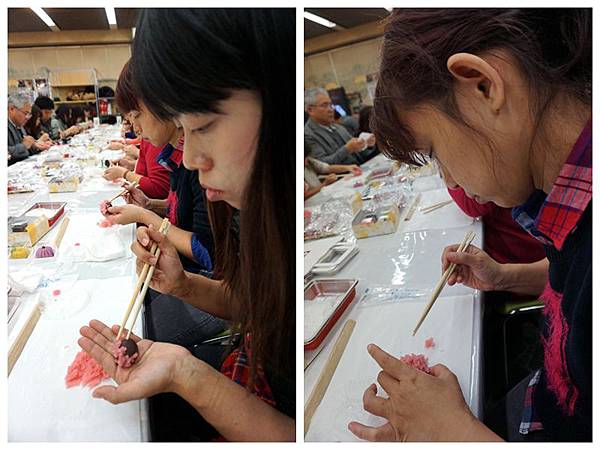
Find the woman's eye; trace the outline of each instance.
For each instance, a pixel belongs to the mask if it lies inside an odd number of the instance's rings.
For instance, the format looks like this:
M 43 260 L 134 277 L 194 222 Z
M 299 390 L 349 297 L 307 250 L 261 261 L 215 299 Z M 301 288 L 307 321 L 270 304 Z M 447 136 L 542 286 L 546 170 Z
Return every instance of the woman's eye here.
M 203 133 L 207 131 L 211 128 L 214 123 L 214 121 L 212 121 L 207 124 L 200 127 L 195 128 L 191 130 L 193 134 L 194 133 Z

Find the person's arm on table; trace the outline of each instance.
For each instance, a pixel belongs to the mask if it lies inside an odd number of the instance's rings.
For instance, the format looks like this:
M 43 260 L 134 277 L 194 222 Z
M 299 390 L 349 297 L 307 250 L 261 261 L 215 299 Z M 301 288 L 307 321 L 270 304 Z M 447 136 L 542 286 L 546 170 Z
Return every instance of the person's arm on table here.
M 335 173 L 338 174 L 343 173 L 350 172 L 354 175 L 357 176 L 362 174 L 362 171 L 358 165 L 342 165 L 334 164 L 329 166 L 330 170 L 331 173 Z
M 228 441 L 293 441 L 295 437 L 295 424 L 294 420 L 282 414 L 204 362 L 192 356 L 188 350 L 181 346 L 142 339 L 132 334 L 131 338 L 138 344 L 139 358 L 132 367 L 127 369 L 116 366 L 112 352 L 112 346 L 119 329 L 118 324 L 110 328 L 95 319 L 80 329 L 81 338 L 77 341 L 82 349 L 97 361 L 118 386 L 104 385 L 95 389 L 92 394 L 94 398 L 101 398 L 113 404 L 117 404 L 149 397 L 164 392 L 173 392 L 180 396 L 192 406 Z
M 293 441 L 295 437 L 295 421 L 264 402 L 241 386 L 206 364 L 191 355 L 180 360 L 180 368 L 175 372 L 174 391 L 189 403 L 214 427 L 229 441 Z M 235 421 L 231 415 L 235 410 Z

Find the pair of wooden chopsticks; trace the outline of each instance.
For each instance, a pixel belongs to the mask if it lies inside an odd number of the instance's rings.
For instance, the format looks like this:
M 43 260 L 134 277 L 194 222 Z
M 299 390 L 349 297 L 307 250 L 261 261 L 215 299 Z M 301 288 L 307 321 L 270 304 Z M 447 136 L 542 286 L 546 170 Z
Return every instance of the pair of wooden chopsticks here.
M 423 208 L 420 210 L 423 214 L 427 214 L 433 211 L 443 207 L 453 202 L 453 200 L 451 199 L 430 206 L 425 208 Z
M 437 299 L 450 276 L 456 268 L 456 264 L 451 263 L 444 273 L 436 286 L 432 295 L 412 333 L 413 337 L 420 327 L 434 303 Z M 475 237 L 475 233 L 472 230 L 466 233 L 464 238 L 457 251 L 460 252 L 465 252 Z
M 119 193 L 109 200 L 108 203 L 111 203 L 119 197 L 129 192 L 127 189 L 125 189 Z M 138 183 L 139 182 L 134 182 L 130 184 L 130 188 L 134 188 L 137 187 Z
M 155 266 L 146 263 L 142 270 L 122 322 L 117 337 L 117 341 L 120 337 L 129 320 L 132 310 L 135 304 L 132 323 L 127 327 L 128 331 L 126 339 L 129 339 L 130 335 L 138 316 L 155 269 Z M 160 233 L 166 236 L 168 232 L 170 225 L 168 218 L 164 218 L 159 229 Z M 158 259 L 160 255 L 161 251 L 156 242 L 152 245 L 150 253 Z

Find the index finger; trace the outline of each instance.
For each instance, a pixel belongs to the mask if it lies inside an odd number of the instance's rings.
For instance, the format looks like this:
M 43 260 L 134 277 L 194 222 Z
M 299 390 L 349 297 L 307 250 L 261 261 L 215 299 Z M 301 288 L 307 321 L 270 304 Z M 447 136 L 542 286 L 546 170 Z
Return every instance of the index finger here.
M 420 374 L 418 370 L 402 362 L 398 359 L 383 350 L 374 344 L 369 344 L 368 349 L 370 355 L 384 371 L 393 377 L 398 380 L 405 379 L 413 379 Z
M 459 244 L 454 244 L 444 248 L 441 258 L 442 268 L 442 272 L 444 272 L 450 264 L 446 256 L 448 252 L 455 252 L 459 249 Z

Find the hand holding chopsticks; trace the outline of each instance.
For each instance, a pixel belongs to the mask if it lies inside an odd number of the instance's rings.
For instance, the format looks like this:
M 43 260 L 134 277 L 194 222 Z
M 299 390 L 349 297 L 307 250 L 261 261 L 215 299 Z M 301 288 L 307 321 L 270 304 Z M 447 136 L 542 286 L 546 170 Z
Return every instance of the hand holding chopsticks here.
M 435 288 L 430 299 L 423 312 L 412 333 L 413 337 L 415 335 L 435 302 L 440 294 L 448 279 L 454 271 L 457 264 L 451 263 L 442 276 Z M 460 252 L 465 252 L 475 237 L 475 232 L 469 231 L 465 236 L 457 251 Z
M 123 319 L 117 337 L 117 341 L 120 337 L 129 320 L 132 310 L 134 310 L 132 323 L 127 327 L 129 331 L 126 338 L 129 339 L 130 334 L 136 321 L 151 280 L 156 267 L 146 263 L 142 270 Z M 164 218 L 158 231 L 164 235 L 167 235 L 170 224 L 167 218 Z M 150 251 L 157 259 L 160 255 L 160 249 L 157 243 L 153 243 Z
M 119 193 L 109 200 L 108 199 L 108 203 L 111 203 L 119 197 L 124 195 L 130 191 L 127 189 L 125 189 Z M 138 183 L 139 182 L 132 182 L 129 187 L 132 188 L 133 188 L 137 187 Z

